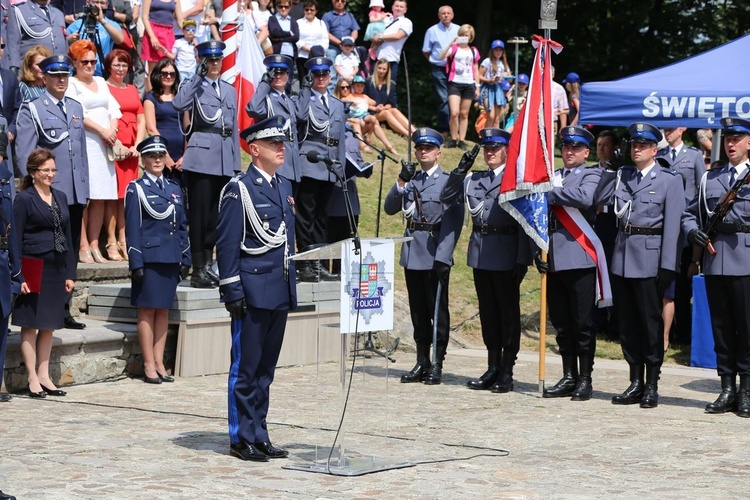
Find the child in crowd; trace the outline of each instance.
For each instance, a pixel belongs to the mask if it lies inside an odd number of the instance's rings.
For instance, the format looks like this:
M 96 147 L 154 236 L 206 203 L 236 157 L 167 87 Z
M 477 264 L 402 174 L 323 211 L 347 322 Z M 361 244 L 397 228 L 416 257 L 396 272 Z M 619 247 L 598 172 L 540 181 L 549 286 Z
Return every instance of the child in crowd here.
M 182 27 L 184 38 L 176 39 L 171 51 L 167 53 L 167 57 L 174 61 L 176 67 L 180 74 L 181 81 L 185 81 L 194 75 L 197 67 L 195 48 L 197 44 L 195 37 L 197 25 L 193 19 L 187 19 L 182 23 Z
M 482 61 L 479 68 L 479 80 L 481 84 L 481 90 L 480 94 L 483 105 L 488 112 L 488 120 L 487 127 L 498 128 L 501 121 L 505 113 L 505 107 L 507 103 L 505 92 L 502 88 L 502 84 L 504 77 L 510 75 L 507 60 L 505 53 L 504 44 L 501 40 L 493 40 L 491 48 L 490 56 Z
M 351 83 L 352 80 L 359 70 L 360 62 L 358 54 L 354 49 L 355 45 L 353 38 L 346 36 L 341 39 L 341 45 L 342 53 L 336 56 L 334 63 L 334 67 L 337 73 L 339 79 L 343 79 Z
M 370 11 L 368 15 L 369 21 L 364 38 L 364 41 L 370 41 L 375 35 L 383 32 L 385 28 L 393 19 L 392 14 L 384 11 L 384 4 L 383 0 L 371 0 L 369 5 Z

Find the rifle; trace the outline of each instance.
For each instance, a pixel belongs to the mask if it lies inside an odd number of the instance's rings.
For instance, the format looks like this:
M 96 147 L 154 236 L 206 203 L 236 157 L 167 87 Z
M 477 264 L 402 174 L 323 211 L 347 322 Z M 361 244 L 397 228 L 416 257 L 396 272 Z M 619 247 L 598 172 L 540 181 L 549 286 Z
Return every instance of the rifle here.
M 750 183 L 750 162 L 748 162 L 745 175 L 743 177 L 736 179 L 734 183 L 726 193 L 722 197 L 717 204 L 713 212 L 701 230 L 710 238 L 716 232 L 717 226 L 725 217 L 732 207 L 739 190 L 746 184 Z M 709 239 L 706 248 L 711 255 L 716 255 L 717 252 Z

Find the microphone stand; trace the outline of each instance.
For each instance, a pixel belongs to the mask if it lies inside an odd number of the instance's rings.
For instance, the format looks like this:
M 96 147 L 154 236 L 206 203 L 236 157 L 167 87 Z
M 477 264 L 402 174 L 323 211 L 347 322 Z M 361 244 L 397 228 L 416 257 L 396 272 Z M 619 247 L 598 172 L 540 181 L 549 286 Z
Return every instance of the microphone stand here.
M 397 164 L 399 163 L 399 160 L 390 155 L 383 149 L 379 148 L 363 137 L 356 131 L 352 129 L 352 133 L 355 138 L 364 144 L 375 150 L 378 154 L 377 158 L 380 162 L 381 169 L 380 174 L 378 196 L 378 209 L 376 219 L 375 237 L 379 237 L 379 232 L 382 204 L 382 198 L 384 177 L 385 159 L 387 158 Z

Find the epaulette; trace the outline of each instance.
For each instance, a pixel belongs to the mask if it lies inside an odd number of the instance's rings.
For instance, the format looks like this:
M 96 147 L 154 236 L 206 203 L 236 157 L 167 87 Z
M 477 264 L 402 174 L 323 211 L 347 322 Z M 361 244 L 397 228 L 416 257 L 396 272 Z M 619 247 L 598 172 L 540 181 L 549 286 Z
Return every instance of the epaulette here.
M 663 172 L 668 173 L 674 176 L 679 174 L 676 171 L 670 168 L 661 168 L 660 170 Z
M 723 161 L 716 161 L 718 162 L 714 162 L 713 167 L 709 168 L 708 172 L 709 171 L 719 171 L 725 168 L 728 164 L 727 162 Z
M 699 152 L 701 152 L 702 153 L 700 149 L 693 146 L 687 146 L 687 149 L 692 150 Z

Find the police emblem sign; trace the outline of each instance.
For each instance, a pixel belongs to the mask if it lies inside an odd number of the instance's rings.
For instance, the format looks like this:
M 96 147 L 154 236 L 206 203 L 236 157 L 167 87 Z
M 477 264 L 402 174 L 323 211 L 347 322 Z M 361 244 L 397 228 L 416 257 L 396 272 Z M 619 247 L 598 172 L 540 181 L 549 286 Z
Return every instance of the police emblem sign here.
M 346 333 L 391 330 L 393 325 L 394 242 L 389 239 L 375 239 L 371 240 L 362 240 L 360 255 L 355 255 L 352 241 L 342 242 L 342 276 L 340 317 L 341 333 Z

